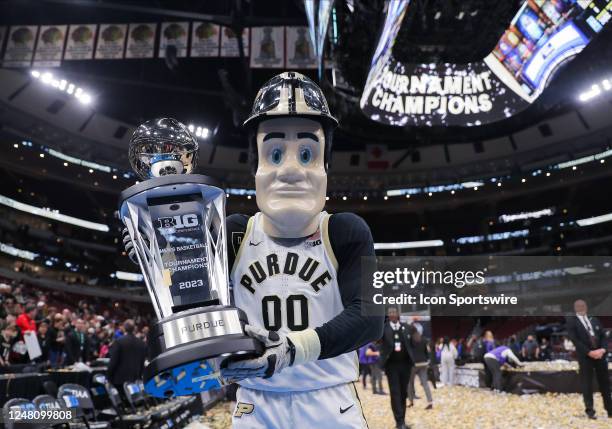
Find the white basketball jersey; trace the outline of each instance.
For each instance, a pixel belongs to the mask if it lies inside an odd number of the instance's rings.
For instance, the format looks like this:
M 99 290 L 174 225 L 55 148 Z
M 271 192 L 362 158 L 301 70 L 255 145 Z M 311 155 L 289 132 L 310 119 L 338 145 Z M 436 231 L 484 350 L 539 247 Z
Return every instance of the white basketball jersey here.
M 283 333 L 321 326 L 344 310 L 337 280 L 337 262 L 328 237 L 328 223 L 330 215 L 322 211 L 317 232 L 294 246 L 283 246 L 263 232 L 261 212 L 250 218 L 231 272 L 234 304 L 246 313 L 250 324 Z M 277 391 L 303 391 L 323 388 L 358 380 L 358 364 L 357 353 L 353 351 L 335 357 L 286 368 L 268 379 L 254 378 L 241 381 L 240 385 L 254 389 Z

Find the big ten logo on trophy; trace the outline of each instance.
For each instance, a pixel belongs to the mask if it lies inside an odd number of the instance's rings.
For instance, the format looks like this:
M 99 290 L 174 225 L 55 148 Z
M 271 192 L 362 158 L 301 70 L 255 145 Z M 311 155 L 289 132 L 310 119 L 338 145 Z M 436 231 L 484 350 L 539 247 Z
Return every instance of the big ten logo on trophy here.
M 182 215 L 178 215 L 169 217 L 162 217 L 157 219 L 158 224 L 159 228 L 173 228 L 180 229 L 192 227 L 197 227 L 199 224 L 199 219 L 197 214 L 186 214 Z

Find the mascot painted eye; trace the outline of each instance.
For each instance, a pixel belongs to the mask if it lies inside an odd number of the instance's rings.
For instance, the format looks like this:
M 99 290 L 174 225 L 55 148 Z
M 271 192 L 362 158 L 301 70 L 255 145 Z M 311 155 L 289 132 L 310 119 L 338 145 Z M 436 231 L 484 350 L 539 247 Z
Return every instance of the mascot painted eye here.
M 269 158 L 271 163 L 277 165 L 281 163 L 282 161 L 283 156 L 283 152 L 280 148 L 276 148 L 271 151 Z
M 302 147 L 299 152 L 300 162 L 305 165 L 310 163 L 313 157 L 313 156 L 311 148 L 306 147 Z

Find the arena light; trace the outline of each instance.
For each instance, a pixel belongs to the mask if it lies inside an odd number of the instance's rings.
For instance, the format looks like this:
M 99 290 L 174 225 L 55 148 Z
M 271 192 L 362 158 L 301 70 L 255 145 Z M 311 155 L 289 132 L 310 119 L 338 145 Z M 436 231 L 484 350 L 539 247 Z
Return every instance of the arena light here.
M 606 158 L 612 156 L 612 149 L 592 155 L 583 157 L 573 160 L 557 164 L 552 167 L 558 169 L 563 169 L 577 166 L 583 164 Z
M 602 215 L 588 218 L 581 219 L 576 221 L 577 224 L 582 227 L 587 226 L 589 226 L 601 223 L 612 221 L 612 213 Z
M 226 188 L 226 194 L 231 195 L 237 195 L 241 196 L 248 195 L 252 196 L 256 195 L 256 194 L 255 190 L 250 189 L 238 188 Z
M 109 232 L 109 228 L 107 225 L 93 222 L 62 214 L 57 211 L 51 211 L 50 209 L 42 208 L 19 202 L 8 197 L 0 195 L 0 204 L 1 204 L 14 209 L 61 222 L 70 224 L 88 229 L 104 232 Z
M 386 191 L 386 195 L 392 197 L 392 196 L 413 195 L 424 193 L 438 193 L 472 188 L 485 186 L 483 181 L 470 181 L 456 184 L 438 185 L 419 188 L 410 188 L 390 190 Z
M 602 93 L 607 92 L 612 90 L 612 84 L 611 79 L 605 78 L 599 82 L 592 85 L 590 89 L 581 93 L 578 98 L 582 102 L 587 102 L 595 98 L 599 97 Z
M 108 166 L 88 161 L 67 155 L 60 152 L 52 149 L 48 149 L 47 152 L 50 155 L 63 160 L 69 162 L 73 164 L 79 165 L 108 173 L 111 173 L 112 169 L 110 166 Z
M 192 133 L 198 138 L 206 139 L 209 137 L 210 131 L 207 127 L 199 126 L 193 124 L 189 124 L 188 126 L 188 130 Z
M 526 237 L 530 234 L 528 229 L 522 229 L 524 230 L 519 230 L 496 233 L 486 235 L 472 236 L 462 237 L 458 238 L 454 241 L 459 244 L 472 244 L 479 243 L 487 241 L 498 241 L 507 239 L 512 238 L 522 237 Z
M 16 248 L 10 244 L 0 243 L 0 251 L 7 254 L 32 261 L 39 255 L 36 253 Z
M 553 208 L 540 209 L 542 210 L 526 212 L 522 212 L 515 214 L 503 214 L 498 217 L 499 221 L 503 223 L 507 223 L 512 222 L 519 220 L 533 219 L 537 219 L 544 216 L 553 216 L 554 212 Z
M 64 79 L 58 78 L 50 72 L 43 72 L 36 70 L 31 70 L 30 75 L 44 84 L 52 87 L 75 97 L 80 103 L 87 105 L 91 104 L 93 100 L 91 94 L 75 84 Z
M 117 271 L 113 274 L 111 274 L 111 277 L 115 277 L 120 280 L 138 282 L 142 282 L 143 280 L 143 276 L 142 274 L 127 272 L 119 271 Z
M 441 240 L 427 240 L 423 241 L 400 242 L 380 243 L 374 243 L 375 250 L 392 250 L 411 249 L 418 248 L 439 247 L 444 246 L 444 242 Z

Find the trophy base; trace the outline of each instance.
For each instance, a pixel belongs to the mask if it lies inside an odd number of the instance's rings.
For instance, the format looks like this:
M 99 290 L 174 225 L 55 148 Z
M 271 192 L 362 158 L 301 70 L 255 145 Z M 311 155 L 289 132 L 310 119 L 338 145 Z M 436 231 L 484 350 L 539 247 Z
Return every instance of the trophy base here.
M 166 397 L 187 395 L 222 387 L 223 383 L 219 372 L 223 361 L 230 357 L 241 359 L 259 355 L 263 352 L 263 345 L 258 341 L 244 334 L 242 328 L 247 321 L 246 316 L 240 309 L 221 306 L 212 306 L 179 312 L 168 318 L 160 320 L 152 329 L 149 344 L 150 363 L 145 367 L 143 376 L 146 392 L 155 397 Z

